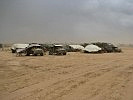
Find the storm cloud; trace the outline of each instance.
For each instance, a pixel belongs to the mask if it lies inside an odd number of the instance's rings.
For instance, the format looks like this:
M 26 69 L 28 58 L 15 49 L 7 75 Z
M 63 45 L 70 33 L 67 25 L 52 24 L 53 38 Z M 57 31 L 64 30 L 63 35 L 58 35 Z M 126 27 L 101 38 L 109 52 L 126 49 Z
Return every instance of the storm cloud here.
M 0 0 L 0 42 L 13 42 L 11 43 L 18 42 L 82 42 L 101 41 L 119 43 L 133 43 L 133 1 L 131 0 Z

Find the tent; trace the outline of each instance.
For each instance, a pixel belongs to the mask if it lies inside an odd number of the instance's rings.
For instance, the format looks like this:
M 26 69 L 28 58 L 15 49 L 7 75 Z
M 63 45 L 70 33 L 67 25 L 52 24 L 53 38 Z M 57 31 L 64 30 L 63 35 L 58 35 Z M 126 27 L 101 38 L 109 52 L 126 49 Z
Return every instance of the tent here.
M 12 49 L 23 49 L 29 46 L 29 44 L 13 44 Z
M 28 44 L 13 44 L 11 48 L 13 54 L 14 53 L 15 53 L 17 49 L 24 49 L 30 45 Z
M 87 45 L 84 49 L 85 52 L 89 52 L 92 53 L 98 52 L 102 50 L 101 48 L 95 45 L 91 44 L 89 45 Z
M 69 47 L 77 51 L 80 51 L 84 49 L 84 47 L 80 45 L 69 45 Z

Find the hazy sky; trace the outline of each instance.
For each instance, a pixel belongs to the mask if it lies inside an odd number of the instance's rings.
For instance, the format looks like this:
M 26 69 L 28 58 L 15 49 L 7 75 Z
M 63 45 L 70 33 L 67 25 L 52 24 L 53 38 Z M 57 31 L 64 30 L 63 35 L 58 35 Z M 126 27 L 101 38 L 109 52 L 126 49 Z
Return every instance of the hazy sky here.
M 3 42 L 7 43 L 12 42 L 12 43 L 19 42 L 72 42 L 82 42 L 101 41 L 119 43 L 133 43 L 133 0 L 0 0 L 0 42 L 3 43 Z

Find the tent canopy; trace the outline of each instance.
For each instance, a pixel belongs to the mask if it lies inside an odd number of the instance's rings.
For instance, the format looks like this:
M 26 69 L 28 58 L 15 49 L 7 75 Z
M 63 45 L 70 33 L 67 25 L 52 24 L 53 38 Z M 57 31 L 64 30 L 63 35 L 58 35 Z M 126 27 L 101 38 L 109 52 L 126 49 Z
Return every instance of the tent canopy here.
M 84 49 L 84 51 L 91 52 L 97 52 L 103 49 L 101 49 L 101 48 L 95 45 L 91 44 L 92 45 L 87 45 Z
M 83 50 L 85 48 L 83 46 L 79 45 L 68 45 L 74 49 Z
M 12 49 L 23 49 L 29 46 L 29 44 L 13 44 Z

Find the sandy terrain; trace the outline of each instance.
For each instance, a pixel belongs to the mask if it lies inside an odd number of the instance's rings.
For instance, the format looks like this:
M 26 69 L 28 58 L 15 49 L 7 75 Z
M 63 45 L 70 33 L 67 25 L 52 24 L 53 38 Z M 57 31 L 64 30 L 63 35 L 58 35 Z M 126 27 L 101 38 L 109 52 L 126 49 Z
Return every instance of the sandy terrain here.
M 17 57 L 9 52 L 0 52 L 0 100 L 133 100 L 133 48 L 124 48 L 122 53 L 99 54 L 94 54 L 74 53 L 70 53 L 66 56 L 54 56 L 46 55 L 42 57 Z

